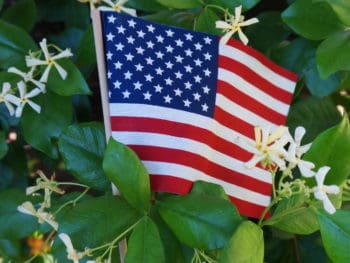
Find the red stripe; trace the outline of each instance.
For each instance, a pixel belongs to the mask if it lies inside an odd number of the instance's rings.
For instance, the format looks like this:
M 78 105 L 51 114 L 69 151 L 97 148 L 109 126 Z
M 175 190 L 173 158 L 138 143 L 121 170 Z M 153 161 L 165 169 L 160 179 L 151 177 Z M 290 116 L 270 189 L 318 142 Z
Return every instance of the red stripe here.
M 217 93 L 224 95 L 228 99 L 232 101 L 241 106 L 244 105 L 244 108 L 269 121 L 276 124 L 281 125 L 285 123 L 286 118 L 287 117 L 279 113 L 260 103 L 253 98 L 245 94 L 239 90 L 235 87 L 226 82 L 218 80 Z
M 298 81 L 298 76 L 294 73 L 284 68 L 283 68 L 271 61 L 264 55 L 258 51 L 250 47 L 245 45 L 239 41 L 232 39 L 231 38 L 227 44 L 242 51 L 242 52 L 246 53 L 260 61 L 260 62 L 273 71 L 294 82 Z
M 288 104 L 290 103 L 292 98 L 292 94 L 274 85 L 270 82 L 253 71 L 248 67 L 240 62 L 224 56 L 219 56 L 219 67 L 235 73 L 251 84 L 264 92 L 274 98 Z
M 132 145 L 127 145 L 131 148 L 137 153 L 141 160 L 146 161 L 154 161 L 174 163 L 191 167 L 211 176 L 229 183 L 235 185 L 266 195 L 270 195 L 271 191 L 271 184 L 261 181 L 240 173 L 236 172 L 212 162 L 205 158 L 195 154 L 181 150 L 170 149 L 168 148 L 148 146 Z

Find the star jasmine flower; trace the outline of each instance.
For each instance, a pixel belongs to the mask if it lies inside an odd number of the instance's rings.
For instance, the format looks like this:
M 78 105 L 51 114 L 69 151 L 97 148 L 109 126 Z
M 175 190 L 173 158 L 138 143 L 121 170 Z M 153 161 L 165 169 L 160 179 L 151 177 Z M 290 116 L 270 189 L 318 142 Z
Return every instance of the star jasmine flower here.
M 69 49 L 66 49 L 62 51 L 55 55 L 50 54 L 48 50 L 47 42 L 48 41 L 44 38 L 39 44 L 44 55 L 45 59 L 41 60 L 37 58 L 31 54 L 28 56 L 26 56 L 26 63 L 28 67 L 32 67 L 42 65 L 47 65 L 47 66 L 41 78 L 40 79 L 41 82 L 47 82 L 50 71 L 53 65 L 55 67 L 62 79 L 66 79 L 67 75 L 67 74 L 66 70 L 55 61 L 63 58 L 67 58 L 73 56 L 73 55 Z
M 43 92 L 45 92 L 45 84 L 38 81 L 33 78 L 33 72 L 34 72 L 36 67 L 32 67 L 29 72 L 25 73 L 14 67 L 12 67 L 8 69 L 8 72 L 16 74 L 22 77 L 25 83 L 30 82 L 31 82 L 39 88 Z
M 61 233 L 60 235 L 59 233 L 59 237 L 62 241 L 66 247 L 67 257 L 67 259 L 71 260 L 75 263 L 79 263 L 79 260 L 83 258 L 84 256 L 88 255 L 89 251 L 90 250 L 86 250 L 83 252 L 77 252 L 74 248 L 71 241 L 70 237 L 66 234 L 65 233 Z
M 234 16 L 230 14 L 225 15 L 225 21 L 220 20 L 216 22 L 216 28 L 222 29 L 222 30 L 227 33 L 221 38 L 220 43 L 222 44 L 226 44 L 233 34 L 237 32 L 240 39 L 246 46 L 249 40 L 243 32 L 241 28 L 242 27 L 248 26 L 259 22 L 260 21 L 256 18 L 252 18 L 248 20 L 244 21 L 244 16 L 241 15 L 242 7 L 243 6 L 239 6 L 235 8 L 235 14 Z
M 41 107 L 37 104 L 30 100 L 30 98 L 32 98 L 36 96 L 42 92 L 39 88 L 36 88 L 27 93 L 25 82 L 21 81 L 17 83 L 17 86 L 21 97 L 17 97 L 11 94 L 6 95 L 5 98 L 10 102 L 16 105 L 17 106 L 15 114 L 16 117 L 20 117 L 22 115 L 23 109 L 26 104 L 29 104 L 32 109 L 38 113 L 42 112 L 41 111 Z
M 113 1 L 109 0 L 103 0 L 101 1 L 105 3 L 110 6 L 109 7 L 103 6 L 99 7 L 100 10 L 107 11 L 114 11 L 119 12 L 117 13 L 123 12 L 135 17 L 137 16 L 136 11 L 135 9 L 124 7 L 124 4 L 128 2 L 128 0 L 118 0 L 114 3 Z
M 285 169 L 285 162 L 283 157 L 285 153 L 284 146 L 288 143 L 288 139 L 286 135 L 288 130 L 287 127 L 283 126 L 278 127 L 274 132 L 270 133 L 271 127 L 269 126 L 265 128 L 255 127 L 254 131 L 255 133 L 255 140 L 254 142 L 238 139 L 239 146 L 249 152 L 254 154 L 252 158 L 245 164 L 247 168 L 251 168 L 260 162 L 264 167 L 275 164 L 282 169 Z
M 323 203 L 324 210 L 331 214 L 335 213 L 336 211 L 335 207 L 333 205 L 329 199 L 327 195 L 328 194 L 338 194 L 340 191 L 339 187 L 335 185 L 328 185 L 330 186 L 324 185 L 325 176 L 331 168 L 327 166 L 324 166 L 319 169 L 316 174 L 315 177 L 317 184 L 312 190 L 316 199 L 321 200 Z
M 51 214 L 40 210 L 36 211 L 32 203 L 28 201 L 27 201 L 22 204 L 22 205 L 17 207 L 17 210 L 22 213 L 31 215 L 38 218 L 38 222 L 41 224 L 45 222 L 52 226 L 57 232 L 58 227 L 58 223 L 55 221 L 54 220 L 52 215 Z
M 3 102 L 4 102 L 11 116 L 14 115 L 15 111 L 13 106 L 8 99 L 9 91 L 11 90 L 11 86 L 10 83 L 6 82 L 2 84 L 2 90 L 0 96 L 0 103 Z

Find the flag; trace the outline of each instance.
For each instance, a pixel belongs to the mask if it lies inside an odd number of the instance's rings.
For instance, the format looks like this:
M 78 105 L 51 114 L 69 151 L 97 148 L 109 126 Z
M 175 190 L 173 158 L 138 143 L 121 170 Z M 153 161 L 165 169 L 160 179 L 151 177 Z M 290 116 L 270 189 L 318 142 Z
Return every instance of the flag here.
M 259 217 L 264 209 L 270 202 L 272 178 L 269 172 L 258 166 L 248 170 L 244 165 L 252 156 L 235 143 L 239 137 L 254 141 L 254 126 L 277 126 L 285 123 L 296 82 L 297 76 L 273 63 L 257 51 L 235 40 L 231 40 L 225 45 L 220 45 L 218 36 L 152 23 L 141 19 L 114 12 L 100 12 L 93 23 L 100 26 L 101 35 L 95 36 L 99 49 L 98 53 L 103 54 L 103 61 L 99 63 L 100 79 L 104 78 L 107 85 L 107 109 L 112 137 L 132 148 L 137 154 L 149 172 L 152 190 L 180 194 L 188 193 L 194 181 L 201 180 L 221 185 L 242 215 L 253 217 Z

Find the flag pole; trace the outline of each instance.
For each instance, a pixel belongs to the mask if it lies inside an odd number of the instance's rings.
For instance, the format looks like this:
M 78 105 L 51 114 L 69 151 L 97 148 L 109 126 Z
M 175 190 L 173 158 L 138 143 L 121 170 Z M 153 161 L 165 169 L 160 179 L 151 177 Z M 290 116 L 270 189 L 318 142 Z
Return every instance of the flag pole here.
M 107 143 L 111 135 L 111 130 L 109 106 L 109 101 L 107 81 L 106 75 L 107 77 L 106 66 L 104 56 L 104 51 L 102 31 L 102 27 L 101 20 L 100 11 L 96 9 L 91 9 L 91 17 L 92 21 L 96 54 L 98 71 L 99 82 L 100 86 L 101 102 L 103 111 L 103 115 L 106 139 Z M 127 244 L 126 239 L 119 242 L 119 246 L 120 262 L 124 263 L 124 260 L 127 248 Z M 116 186 L 112 184 L 112 190 L 115 195 L 120 195 L 120 193 Z

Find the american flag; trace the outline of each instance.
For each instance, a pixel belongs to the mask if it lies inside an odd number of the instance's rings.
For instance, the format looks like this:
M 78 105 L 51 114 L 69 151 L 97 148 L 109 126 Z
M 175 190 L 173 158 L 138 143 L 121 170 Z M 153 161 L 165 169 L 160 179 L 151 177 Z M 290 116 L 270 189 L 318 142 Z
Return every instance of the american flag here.
M 235 142 L 239 137 L 254 141 L 254 126 L 281 125 L 285 123 L 296 82 L 297 76 L 273 63 L 257 51 L 232 39 L 225 45 L 220 45 L 218 36 L 152 23 L 141 19 L 113 12 L 101 12 L 99 16 L 101 25 L 108 92 L 111 135 L 117 140 L 131 147 L 138 155 L 149 172 L 153 190 L 181 194 L 188 193 L 194 181 L 201 180 L 221 185 L 242 215 L 253 217 L 259 217 L 266 206 L 270 204 L 271 184 L 271 175 L 265 170 L 259 167 L 247 169 L 244 164 L 252 155 L 239 147 Z

